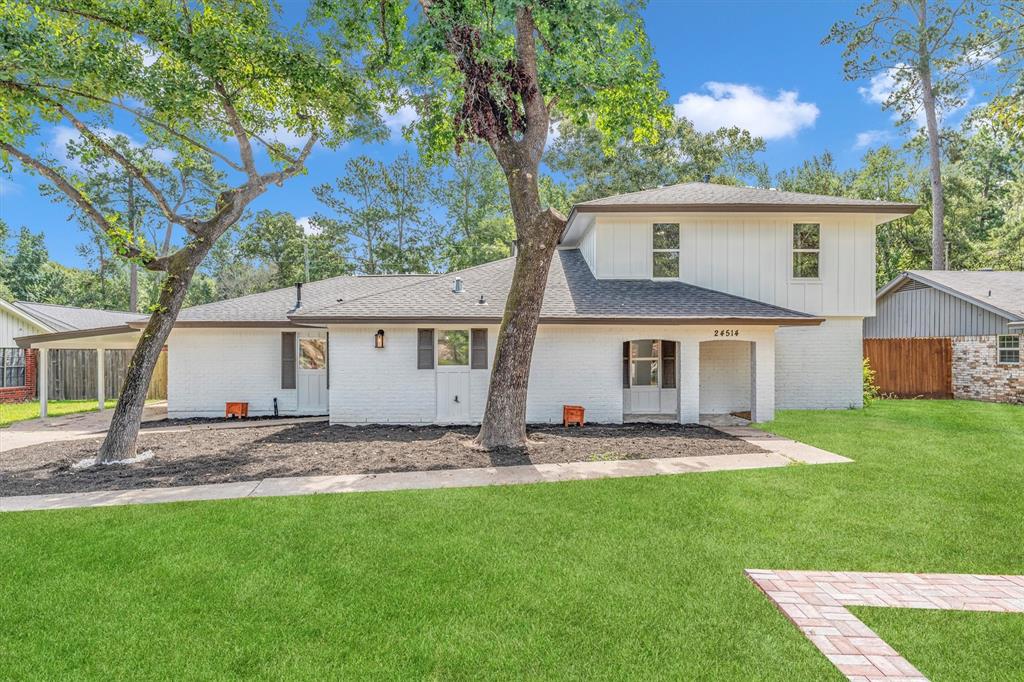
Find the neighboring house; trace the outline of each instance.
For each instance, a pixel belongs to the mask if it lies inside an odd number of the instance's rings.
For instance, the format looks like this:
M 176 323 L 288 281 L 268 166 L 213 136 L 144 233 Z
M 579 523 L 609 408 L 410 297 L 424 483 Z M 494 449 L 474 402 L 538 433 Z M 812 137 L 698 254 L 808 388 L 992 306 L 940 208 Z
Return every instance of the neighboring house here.
M 42 336 L 53 341 L 83 336 L 92 337 L 131 322 L 145 321 L 146 316 L 119 311 L 109 311 L 22 301 L 8 302 L 0 299 L 0 402 L 14 402 L 34 398 L 37 391 L 37 378 L 47 379 L 49 396 L 64 399 L 82 399 L 95 397 L 98 383 L 96 367 L 99 357 L 90 346 L 86 351 L 70 345 L 47 357 L 47 368 L 40 367 L 37 352 L 17 347 L 21 339 Z M 104 392 L 107 397 L 114 397 L 126 370 L 128 359 L 124 353 L 104 352 Z
M 771 419 L 776 408 L 844 408 L 861 406 L 862 319 L 874 315 L 875 226 L 913 212 L 917 206 L 699 183 L 688 183 L 578 204 L 573 208 L 550 270 L 531 369 L 527 411 L 529 422 L 560 422 L 563 403 L 584 405 L 588 421 L 610 422 L 657 417 L 690 424 L 706 414 L 749 413 L 757 420 Z M 169 338 L 168 410 L 171 417 L 222 415 L 227 401 L 248 401 L 250 414 L 327 414 L 332 423 L 475 423 L 482 419 L 498 331 L 516 263 L 512 257 L 447 275 L 340 277 L 183 310 Z M 127 321 L 122 327 L 79 336 L 75 343 L 131 343 L 144 323 Z M 71 339 L 45 335 L 19 339 L 23 346 L 57 348 Z
M 905 365 L 941 361 L 952 397 L 1024 404 L 1024 365 L 1021 361 L 1022 339 L 1024 332 L 1024 271 L 909 271 L 901 274 L 877 292 L 877 316 L 865 320 L 865 339 L 933 339 L 937 342 L 902 343 L 890 362 Z M 884 343 L 879 343 L 880 354 L 886 352 Z M 926 353 L 930 358 L 914 357 Z

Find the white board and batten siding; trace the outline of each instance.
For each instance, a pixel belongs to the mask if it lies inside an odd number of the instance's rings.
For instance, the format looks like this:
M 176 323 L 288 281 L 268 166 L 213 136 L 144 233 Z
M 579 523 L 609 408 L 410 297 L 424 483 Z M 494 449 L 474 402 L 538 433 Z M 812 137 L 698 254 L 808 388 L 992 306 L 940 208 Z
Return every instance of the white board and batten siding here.
M 48 331 L 40 327 L 29 322 L 23 318 L 8 311 L 0 307 L 0 348 L 13 348 L 18 346 L 14 339 L 18 337 L 44 333 Z
M 680 227 L 680 281 L 821 316 L 870 316 L 874 314 L 875 296 L 875 216 L 854 214 L 786 214 L 778 213 L 720 214 L 619 214 L 598 215 L 580 240 L 579 248 L 598 279 L 650 279 L 652 274 L 652 227 L 654 223 L 678 223 Z M 800 280 L 792 277 L 792 226 L 804 222 L 821 224 L 820 279 Z
M 1009 333 L 1009 319 L 963 299 L 921 283 L 914 282 L 884 296 L 877 303 L 877 311 L 875 317 L 865 320 L 864 333 L 866 338 L 904 338 L 929 337 L 985 336 Z

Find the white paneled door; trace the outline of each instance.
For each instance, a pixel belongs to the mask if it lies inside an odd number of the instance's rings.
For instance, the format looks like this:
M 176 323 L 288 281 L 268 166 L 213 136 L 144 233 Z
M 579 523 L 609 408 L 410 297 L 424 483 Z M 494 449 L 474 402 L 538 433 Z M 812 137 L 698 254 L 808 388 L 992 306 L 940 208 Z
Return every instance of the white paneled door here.
M 298 411 L 302 414 L 319 415 L 328 413 L 328 382 L 327 341 L 326 332 L 314 332 L 302 332 L 298 335 L 297 344 L 298 359 L 296 373 Z
M 436 409 L 438 422 L 456 424 L 468 423 L 470 419 L 470 330 L 454 329 L 443 329 L 437 331 L 436 342 Z

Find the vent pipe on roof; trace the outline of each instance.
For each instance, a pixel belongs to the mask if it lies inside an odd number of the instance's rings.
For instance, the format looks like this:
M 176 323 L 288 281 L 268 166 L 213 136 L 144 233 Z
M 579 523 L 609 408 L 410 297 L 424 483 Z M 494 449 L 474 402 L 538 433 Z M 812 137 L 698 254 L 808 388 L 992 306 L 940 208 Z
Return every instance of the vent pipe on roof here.
M 510 245 L 510 255 L 515 258 L 518 254 L 518 240 L 512 239 Z
M 301 282 L 297 282 L 295 286 L 296 288 L 296 298 L 295 309 L 298 310 L 302 305 L 302 288 L 303 284 Z
M 711 174 L 705 174 L 703 177 L 703 183 L 710 183 Z
M 462 293 L 463 289 L 463 281 L 461 277 L 455 277 L 453 282 L 452 289 L 453 293 Z

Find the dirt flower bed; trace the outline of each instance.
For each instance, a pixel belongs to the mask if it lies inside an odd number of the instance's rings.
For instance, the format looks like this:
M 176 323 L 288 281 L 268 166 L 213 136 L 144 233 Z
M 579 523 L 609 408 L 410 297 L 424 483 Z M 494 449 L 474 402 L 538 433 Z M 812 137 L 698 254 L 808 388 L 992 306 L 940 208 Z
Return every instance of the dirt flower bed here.
M 0 496 L 191 485 L 263 479 L 269 477 L 350 474 L 607 460 L 739 454 L 761 451 L 757 447 L 711 428 L 692 425 L 656 424 L 588 425 L 584 429 L 541 426 L 530 429 L 531 445 L 526 448 L 485 452 L 466 445 L 477 432 L 476 427 L 333 426 L 320 422 L 281 425 L 266 421 L 254 422 L 251 428 L 205 429 L 167 433 L 140 433 L 139 452 L 152 451 L 153 456 L 139 463 L 72 468 L 75 463 L 95 455 L 101 440 L 94 439 L 36 445 L 0 454 Z M 150 426 L 170 426 L 171 421 Z

